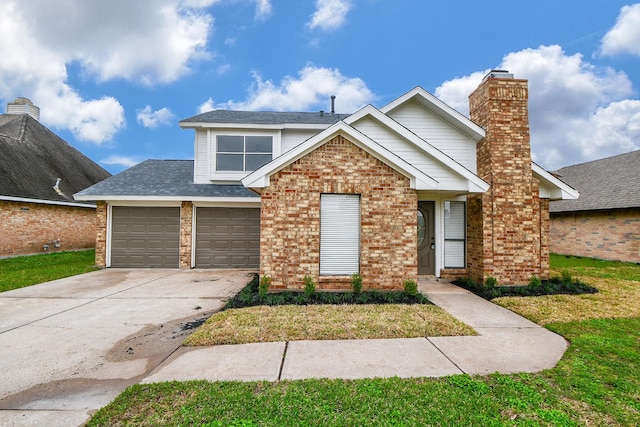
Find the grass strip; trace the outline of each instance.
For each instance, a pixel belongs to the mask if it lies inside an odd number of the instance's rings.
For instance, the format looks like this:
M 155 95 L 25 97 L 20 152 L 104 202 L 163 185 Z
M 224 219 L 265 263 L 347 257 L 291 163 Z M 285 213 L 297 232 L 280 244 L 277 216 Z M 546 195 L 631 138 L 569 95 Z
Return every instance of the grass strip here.
M 197 346 L 304 340 L 369 339 L 374 338 L 408 338 L 434 336 L 477 335 L 474 330 L 438 307 L 430 304 L 403 305 L 399 304 L 387 304 L 385 305 L 310 305 L 260 306 L 226 310 L 215 314 L 186 339 L 184 345 Z
M 28 256 L 0 259 L 0 292 L 16 289 L 36 284 L 98 270 L 95 266 L 95 250 L 84 250 L 82 251 L 67 251 Z

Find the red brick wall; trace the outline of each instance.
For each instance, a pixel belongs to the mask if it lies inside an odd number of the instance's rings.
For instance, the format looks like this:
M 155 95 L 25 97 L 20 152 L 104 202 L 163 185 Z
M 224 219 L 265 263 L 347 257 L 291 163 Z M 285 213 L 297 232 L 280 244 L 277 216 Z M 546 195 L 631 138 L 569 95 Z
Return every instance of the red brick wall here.
M 599 212 L 572 213 L 552 214 L 551 219 L 550 248 L 553 253 L 640 263 L 640 209 Z
M 272 176 L 268 187 L 262 191 L 260 248 L 261 258 L 260 274 L 272 276 L 271 290 L 302 289 L 304 275 L 310 275 L 320 289 L 350 289 L 350 277 L 327 277 L 319 275 L 320 243 L 320 194 L 325 193 L 360 194 L 361 203 L 360 272 L 364 289 L 403 289 L 403 282 L 407 279 L 417 279 L 417 249 L 416 245 L 417 209 L 417 194 L 410 187 L 409 180 L 342 137 L 338 136 Z
M 475 281 L 482 282 L 489 276 L 495 277 L 501 285 L 511 285 L 527 283 L 533 274 L 543 279 L 548 278 L 548 248 L 543 237 L 548 221 L 547 217 L 548 205 L 539 198 L 538 184 L 532 174 L 529 135 L 527 80 L 488 78 L 470 96 L 470 118 L 486 130 L 486 137 L 478 143 L 477 156 L 478 175 L 491 185 L 489 191 L 480 195 L 468 196 L 468 272 Z
M 95 209 L 91 208 L 74 207 L 32 203 L 0 201 L 0 256 L 8 256 L 43 253 L 43 246 L 49 243 L 49 251 L 71 250 L 93 248 L 96 240 L 96 220 Z M 55 248 L 50 242 L 58 238 L 61 242 L 60 248 Z

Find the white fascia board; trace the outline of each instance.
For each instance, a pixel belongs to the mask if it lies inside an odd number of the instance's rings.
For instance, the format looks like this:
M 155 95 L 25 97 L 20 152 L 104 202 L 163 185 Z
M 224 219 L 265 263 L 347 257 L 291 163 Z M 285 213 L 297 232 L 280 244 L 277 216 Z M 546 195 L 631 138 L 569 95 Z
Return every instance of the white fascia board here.
M 335 124 L 285 153 L 242 179 L 242 184 L 248 188 L 265 188 L 269 183 L 269 177 L 296 160 L 310 153 L 329 140 L 340 134 L 345 135 L 351 142 L 371 155 L 399 172 L 411 180 L 412 188 L 417 189 L 437 189 L 438 182 L 366 136 L 346 123 L 342 121 Z
M 217 123 L 195 122 L 187 122 L 179 124 L 182 129 L 232 129 L 241 131 L 246 129 L 259 130 L 271 130 L 294 129 L 324 130 L 332 124 L 303 124 L 298 123 L 270 124 L 235 123 Z
M 62 206 L 77 207 L 96 209 L 96 204 L 77 203 L 71 202 L 62 202 L 49 200 L 39 199 L 24 198 L 11 196 L 0 196 L 0 200 L 17 202 L 42 204 Z M 93 201 L 96 199 L 76 199 L 81 200 Z
M 343 121 L 350 125 L 368 115 L 386 126 L 406 140 L 410 142 L 435 159 L 464 178 L 469 182 L 469 192 L 486 192 L 489 188 L 489 184 L 462 165 L 440 150 L 421 138 L 399 123 L 379 110 L 369 104 Z
M 539 180 L 541 184 L 549 190 L 549 194 L 548 195 L 550 200 L 574 200 L 579 198 L 579 192 L 563 182 L 544 169 L 540 166 L 533 162 L 532 163 L 532 169 L 534 177 Z
M 115 202 L 129 202 L 152 203 L 164 203 L 179 204 L 184 201 L 189 201 L 194 203 L 199 202 L 221 202 L 225 203 L 229 202 L 238 203 L 244 203 L 259 202 L 259 197 L 211 197 L 201 196 L 197 197 L 187 196 L 142 196 L 126 195 L 122 196 L 114 195 L 103 195 L 101 196 L 81 196 L 93 200 L 105 201 L 112 204 Z
M 419 86 L 392 101 L 379 110 L 386 114 L 412 99 L 415 99 L 424 106 L 432 108 L 434 112 L 463 132 L 471 137 L 477 142 L 486 136 L 485 130 L 473 122 L 468 118 L 439 99 L 421 87 Z

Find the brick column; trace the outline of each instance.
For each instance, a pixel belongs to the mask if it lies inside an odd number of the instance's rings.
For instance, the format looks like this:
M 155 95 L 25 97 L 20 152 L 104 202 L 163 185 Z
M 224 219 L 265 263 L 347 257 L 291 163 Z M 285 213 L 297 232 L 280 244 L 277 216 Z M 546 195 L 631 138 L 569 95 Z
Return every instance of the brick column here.
M 97 267 L 106 267 L 106 256 L 107 234 L 107 204 L 103 201 L 98 201 L 96 209 L 96 232 L 95 255 L 95 262 Z
M 180 239 L 179 262 L 180 268 L 191 268 L 192 250 L 193 214 L 193 203 L 188 201 L 183 201 L 181 205 L 180 214 Z

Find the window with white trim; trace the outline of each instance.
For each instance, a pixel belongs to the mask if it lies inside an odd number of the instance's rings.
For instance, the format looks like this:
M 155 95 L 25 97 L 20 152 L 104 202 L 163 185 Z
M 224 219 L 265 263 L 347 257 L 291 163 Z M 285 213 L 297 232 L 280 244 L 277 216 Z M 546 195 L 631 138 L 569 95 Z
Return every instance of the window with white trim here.
M 250 172 L 258 169 L 265 164 L 272 160 L 273 136 L 255 135 L 216 135 L 216 171 L 241 172 Z
M 320 204 L 321 217 L 320 234 L 320 275 L 350 275 L 354 273 L 359 273 L 360 249 L 360 196 L 347 194 L 322 194 Z
M 461 201 L 445 201 L 444 204 L 445 213 L 444 218 L 444 260 L 445 268 L 465 268 L 466 264 L 466 203 Z

